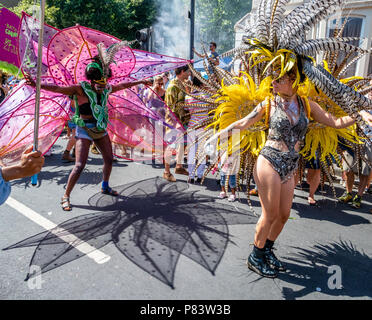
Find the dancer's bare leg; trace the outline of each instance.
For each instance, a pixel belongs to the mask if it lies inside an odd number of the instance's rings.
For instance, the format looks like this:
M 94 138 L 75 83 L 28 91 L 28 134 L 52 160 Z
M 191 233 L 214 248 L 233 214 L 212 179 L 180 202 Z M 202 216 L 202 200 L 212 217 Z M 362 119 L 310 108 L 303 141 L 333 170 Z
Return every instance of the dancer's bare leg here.
M 352 193 L 354 184 L 355 177 L 353 171 L 346 171 L 345 175 L 346 179 L 346 190 L 348 193 Z
M 295 186 L 295 182 L 294 177 L 281 185 L 280 196 L 279 214 L 276 219 L 273 223 L 271 227 L 270 231 L 268 235 L 268 239 L 274 242 L 277 238 L 283 229 L 290 215 L 290 211 L 292 206 Z
M 184 148 L 183 144 L 179 143 L 176 147 L 176 168 L 183 168 L 183 160 L 184 152 L 183 148 Z M 170 168 L 171 156 L 172 156 L 171 152 L 168 147 L 168 149 L 165 151 L 164 160 L 165 169 L 164 172 L 166 173 L 170 173 Z
M 65 192 L 64 197 L 70 197 L 71 192 L 79 178 L 81 173 L 85 167 L 87 160 L 89 152 L 89 148 L 91 144 L 91 140 L 79 138 L 76 142 L 75 151 L 76 158 L 75 165 L 69 176 L 66 189 Z
M 367 186 L 369 180 L 369 176 L 367 175 L 360 175 L 359 178 L 358 194 L 361 198 L 362 197 L 364 193 Z
M 369 188 L 372 180 L 372 171 L 371 171 L 370 175 L 369 175 L 367 183 L 366 188 Z
M 103 181 L 107 181 L 108 183 L 111 173 L 113 164 L 113 160 L 112 145 L 110 139 L 108 135 L 107 135 L 102 138 L 97 140 L 94 140 L 94 142 L 101 153 L 103 158 L 104 163 L 103 168 Z
M 259 156 L 254 169 L 254 178 L 257 186 L 260 191 L 259 197 L 262 209 L 262 214 L 256 226 L 255 241 L 255 246 L 261 249 L 264 247 L 272 226 L 278 217 L 281 197 L 281 193 L 280 191 L 282 186 L 280 178 L 277 172 L 272 167 L 268 160 L 261 156 Z
M 170 165 L 172 154 L 170 147 L 167 147 L 164 152 L 164 169 L 163 178 L 171 182 L 175 182 L 176 181 L 175 177 L 171 174 L 170 169 Z
M 66 147 L 66 151 L 70 152 L 73 147 L 75 146 L 76 142 L 75 136 L 76 132 L 76 129 L 73 129 L 67 145 Z
M 72 132 L 72 134 L 70 134 L 68 142 L 66 147 L 62 155 L 62 160 L 70 162 L 73 162 L 74 160 L 74 158 L 70 156 L 70 152 L 71 150 L 74 146 L 76 142 L 75 135 L 75 129 L 73 129 Z
M 316 202 L 314 198 L 314 195 L 320 183 L 321 174 L 321 170 L 319 169 L 308 169 L 307 180 L 307 181 L 309 185 L 309 191 L 308 200 L 309 204 L 315 204 Z
M 166 173 L 170 173 L 170 165 L 172 154 L 172 152 L 169 146 L 168 145 L 164 151 L 164 165 L 165 167 L 164 172 Z
M 183 168 L 183 162 L 185 152 L 184 151 L 184 145 L 183 143 L 179 143 L 177 147 L 176 162 L 176 168 Z

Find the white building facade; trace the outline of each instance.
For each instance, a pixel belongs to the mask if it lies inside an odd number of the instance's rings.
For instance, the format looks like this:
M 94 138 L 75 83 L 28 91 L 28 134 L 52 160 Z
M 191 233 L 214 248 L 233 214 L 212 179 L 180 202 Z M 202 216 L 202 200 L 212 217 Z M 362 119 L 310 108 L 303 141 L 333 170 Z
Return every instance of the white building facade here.
M 360 42 L 356 44 L 365 49 L 370 49 L 372 45 L 372 1 L 356 0 L 346 0 L 344 6 L 334 14 L 327 19 L 323 20 L 312 30 L 308 33 L 308 38 L 325 38 L 333 35 L 333 31 L 338 27 L 347 19 L 348 19 L 342 35 L 345 37 L 359 37 L 361 38 Z M 366 55 L 360 59 L 350 71 L 359 76 L 366 76 L 372 74 L 372 55 Z M 235 47 L 239 46 L 244 33 L 243 29 L 251 14 L 255 12 L 257 9 L 261 0 L 252 0 L 252 11 L 235 24 Z M 291 0 L 287 6 L 289 11 L 302 4 L 305 1 Z

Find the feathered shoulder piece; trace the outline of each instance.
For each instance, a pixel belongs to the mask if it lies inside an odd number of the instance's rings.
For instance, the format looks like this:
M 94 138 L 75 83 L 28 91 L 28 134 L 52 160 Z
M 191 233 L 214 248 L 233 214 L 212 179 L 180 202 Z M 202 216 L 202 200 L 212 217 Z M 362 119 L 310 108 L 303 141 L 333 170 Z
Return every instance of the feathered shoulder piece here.
M 298 85 L 302 81 L 307 78 L 330 99 L 342 108 L 347 114 L 352 115 L 358 108 L 372 109 L 372 101 L 357 91 L 340 81 L 322 65 L 316 63 L 315 59 L 318 54 L 333 56 L 343 53 L 349 57 L 353 55 L 360 56 L 371 52 L 349 43 L 354 39 L 339 36 L 320 39 L 306 39 L 306 32 L 340 8 L 345 0 L 310 0 L 297 7 L 287 14 L 284 13 L 289 0 L 262 0 L 255 16 L 247 26 L 247 34 L 243 39 L 243 47 L 250 60 L 249 68 L 256 68 L 261 77 L 270 72 L 276 71 L 276 77 L 280 77 L 293 68 L 296 68 L 297 79 L 294 85 Z
M 114 57 L 119 50 L 129 44 L 127 41 L 121 41 L 110 46 L 109 48 L 105 49 L 104 44 L 100 42 L 97 46 L 99 58 L 101 62 L 103 70 L 103 75 L 106 79 L 107 75 L 108 77 L 110 64 L 115 63 Z

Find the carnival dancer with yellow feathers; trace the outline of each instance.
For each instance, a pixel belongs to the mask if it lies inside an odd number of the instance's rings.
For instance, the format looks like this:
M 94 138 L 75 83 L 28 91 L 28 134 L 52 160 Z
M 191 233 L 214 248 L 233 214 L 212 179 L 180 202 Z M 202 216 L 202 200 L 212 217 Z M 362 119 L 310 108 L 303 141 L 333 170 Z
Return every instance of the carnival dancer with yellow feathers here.
M 271 249 L 275 241 L 281 232 L 289 216 L 292 205 L 295 184 L 294 179 L 294 174 L 297 168 L 301 144 L 304 140 L 308 125 L 310 116 L 319 123 L 338 129 L 345 128 L 351 125 L 355 122 L 352 117 L 348 116 L 337 118 L 323 110 L 316 102 L 298 96 L 298 86 L 292 87 L 296 80 L 297 66 L 293 66 L 290 70 L 272 81 L 274 98 L 266 103 L 261 103 L 248 116 L 234 123 L 219 133 L 227 132 L 234 129 L 245 130 L 264 117 L 268 106 L 270 110 L 269 131 L 266 143 L 257 160 L 254 172 L 254 178 L 260 192 L 260 201 L 262 208 L 262 214 L 256 229 L 254 250 L 247 260 L 249 268 L 264 276 L 271 277 L 277 276 L 277 270 L 284 271 L 282 263 L 276 258 Z M 372 122 L 372 116 L 362 113 L 366 121 Z
M 337 79 L 327 70 L 326 66 L 317 64 L 314 58 L 319 52 L 330 53 L 342 51 L 348 54 L 356 53 L 358 58 L 362 55 L 370 52 L 349 44 L 350 38 L 333 38 L 306 40 L 306 32 L 314 25 L 335 11 L 341 4 L 343 0 L 311 0 L 296 8 L 288 14 L 284 14 L 288 0 L 262 0 L 257 12 L 247 27 L 242 46 L 232 51 L 242 62 L 241 77 L 237 78 L 210 63 L 216 78 L 205 83 L 211 92 L 216 94 L 214 101 L 205 100 L 212 115 L 211 120 L 203 138 L 210 137 L 205 144 L 213 144 L 216 140 L 220 140 L 219 148 L 233 156 L 240 152 L 242 172 L 249 176 L 252 171 L 259 190 L 262 214 L 257 224 L 253 252 L 248 256 L 247 264 L 249 268 L 264 277 L 274 278 L 285 268 L 272 251 L 275 242 L 288 219 L 292 205 L 295 185 L 294 176 L 297 169 L 301 153 L 308 157 L 314 156 L 319 146 L 327 157 L 337 149 L 337 135 L 334 143 L 314 135 L 312 139 L 305 141 L 305 136 L 308 131 L 310 118 L 317 124 L 338 130 L 343 130 L 355 124 L 362 128 L 366 128 L 366 123 L 371 125 L 372 117 L 366 110 L 371 110 L 372 101 L 368 99 L 353 86 Z M 315 101 L 308 98 L 314 96 L 326 97 L 327 103 L 339 107 L 343 114 L 328 113 Z M 345 131 L 344 136 L 356 144 L 355 136 Z M 221 144 L 222 136 L 229 137 Z M 201 77 L 194 69 L 194 76 Z M 265 128 L 269 129 L 266 137 Z

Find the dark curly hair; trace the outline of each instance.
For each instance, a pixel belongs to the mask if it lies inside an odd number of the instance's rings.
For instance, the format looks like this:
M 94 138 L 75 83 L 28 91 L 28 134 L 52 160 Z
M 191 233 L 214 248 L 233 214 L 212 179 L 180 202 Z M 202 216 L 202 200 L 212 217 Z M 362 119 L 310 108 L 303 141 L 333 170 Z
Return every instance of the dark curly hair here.
M 189 66 L 188 65 L 184 65 L 184 66 L 179 67 L 175 69 L 175 74 L 177 75 L 181 74 L 182 70 L 183 71 L 185 72 L 189 70 Z
M 89 70 L 85 69 L 85 75 L 88 80 L 93 81 L 101 80 L 101 79 L 103 75 L 100 69 L 94 67 L 90 67 Z M 100 60 L 98 55 L 92 59 L 93 61 L 91 62 L 94 62 L 100 65 L 102 70 L 102 64 Z M 108 78 L 111 78 L 112 76 L 112 71 L 113 70 L 109 69 Z

